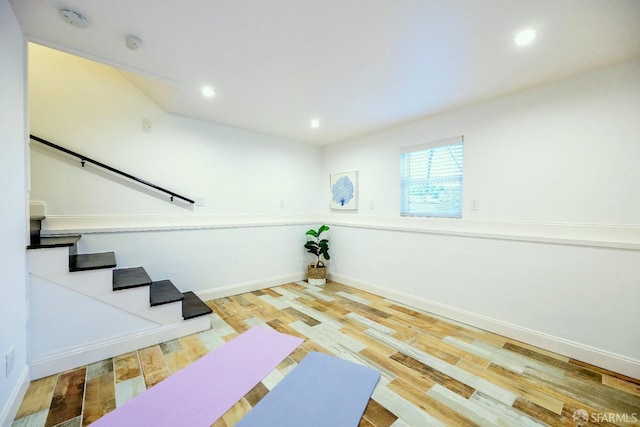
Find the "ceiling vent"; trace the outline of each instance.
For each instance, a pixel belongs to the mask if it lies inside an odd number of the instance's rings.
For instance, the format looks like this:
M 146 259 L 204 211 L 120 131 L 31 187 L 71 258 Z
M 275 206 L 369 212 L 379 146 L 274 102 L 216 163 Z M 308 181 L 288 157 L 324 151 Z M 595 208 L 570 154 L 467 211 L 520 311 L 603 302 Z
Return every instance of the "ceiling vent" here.
M 88 20 L 80 12 L 73 10 L 65 8 L 61 8 L 59 11 L 60 17 L 66 22 L 74 27 L 84 29 L 88 27 Z

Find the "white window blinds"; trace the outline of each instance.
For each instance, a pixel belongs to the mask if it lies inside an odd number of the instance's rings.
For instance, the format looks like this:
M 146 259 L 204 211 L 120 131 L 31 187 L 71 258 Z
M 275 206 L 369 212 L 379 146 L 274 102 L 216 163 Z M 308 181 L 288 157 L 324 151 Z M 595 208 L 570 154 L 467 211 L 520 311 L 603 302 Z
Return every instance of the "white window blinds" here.
M 422 146 L 406 148 L 401 154 L 401 215 L 406 216 L 449 217 L 460 218 L 462 211 L 463 155 L 464 138 L 460 137 Z

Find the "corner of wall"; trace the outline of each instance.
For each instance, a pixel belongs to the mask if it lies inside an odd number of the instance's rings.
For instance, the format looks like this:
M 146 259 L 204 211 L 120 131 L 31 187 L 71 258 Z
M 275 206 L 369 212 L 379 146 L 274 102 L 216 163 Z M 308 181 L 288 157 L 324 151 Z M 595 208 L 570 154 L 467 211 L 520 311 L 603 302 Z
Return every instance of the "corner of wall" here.
M 25 395 L 29 385 L 30 379 L 30 371 L 28 366 L 25 366 L 20 375 L 17 385 L 12 392 L 2 408 L 0 408 L 0 426 L 5 427 L 10 427 L 18 411 L 23 398 Z

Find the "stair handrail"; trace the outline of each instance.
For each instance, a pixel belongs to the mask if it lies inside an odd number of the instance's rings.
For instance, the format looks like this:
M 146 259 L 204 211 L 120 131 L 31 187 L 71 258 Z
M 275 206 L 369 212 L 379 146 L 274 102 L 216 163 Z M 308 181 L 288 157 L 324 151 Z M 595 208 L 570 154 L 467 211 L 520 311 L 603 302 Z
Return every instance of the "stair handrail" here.
M 73 151 L 37 136 L 30 134 L 30 138 L 45 145 L 80 159 L 82 167 L 84 167 L 86 162 L 88 162 L 105 169 L 116 174 L 121 175 L 129 179 L 152 188 L 156 190 L 171 195 L 170 199 L 173 203 L 174 197 L 181 199 L 191 204 L 195 204 L 195 201 L 179 194 L 144 180 L 140 178 L 110 166 L 79 153 Z

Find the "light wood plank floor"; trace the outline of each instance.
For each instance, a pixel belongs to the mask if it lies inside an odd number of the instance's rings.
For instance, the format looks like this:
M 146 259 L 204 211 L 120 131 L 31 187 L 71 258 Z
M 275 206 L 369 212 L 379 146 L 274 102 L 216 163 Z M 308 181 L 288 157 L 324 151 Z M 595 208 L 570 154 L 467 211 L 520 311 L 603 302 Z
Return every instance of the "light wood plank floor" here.
M 310 351 L 320 351 L 375 368 L 382 374 L 360 424 L 361 427 L 450 425 L 455 426 L 477 425 L 502 426 L 552 425 L 577 426 L 572 415 L 582 408 L 590 418 L 584 425 L 640 425 L 640 381 L 592 366 L 497 335 L 451 321 L 336 283 L 315 287 L 298 282 L 208 302 L 214 312 L 211 316 L 211 330 L 139 350 L 32 382 L 22 403 L 13 426 L 83 426 L 88 424 L 253 326 L 259 325 L 304 338 L 305 342 L 218 421 L 214 427 L 232 427 Z

